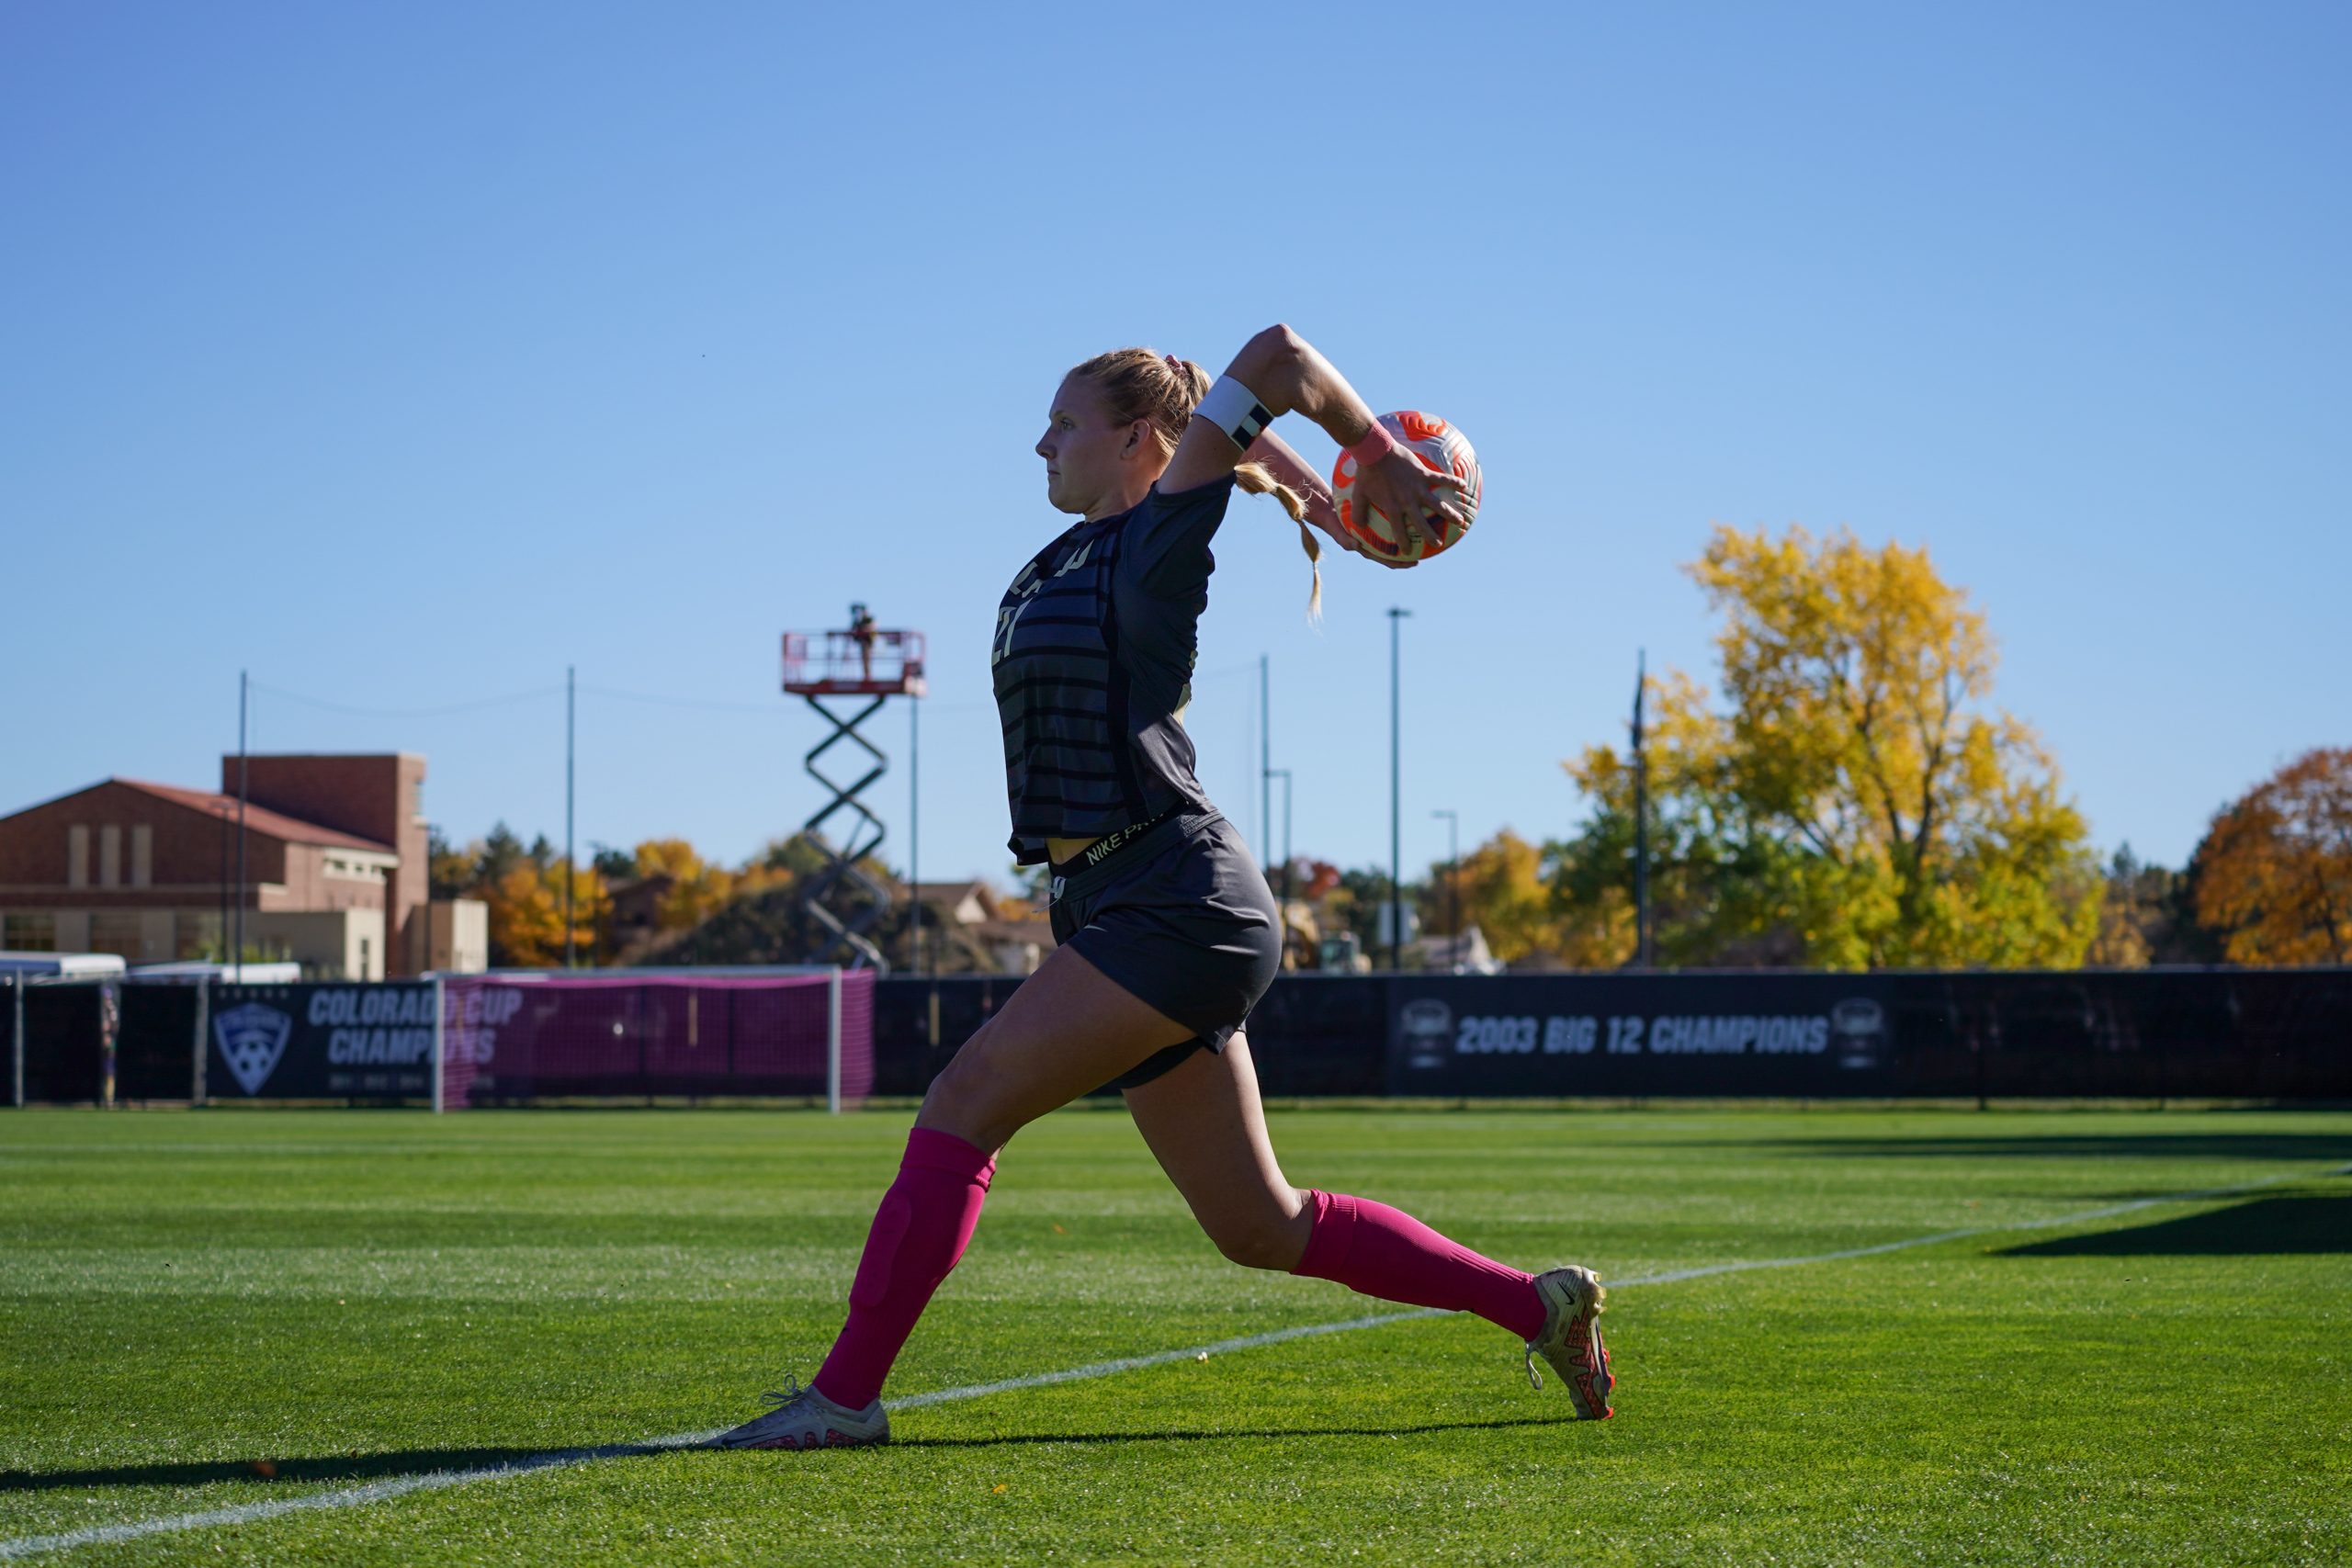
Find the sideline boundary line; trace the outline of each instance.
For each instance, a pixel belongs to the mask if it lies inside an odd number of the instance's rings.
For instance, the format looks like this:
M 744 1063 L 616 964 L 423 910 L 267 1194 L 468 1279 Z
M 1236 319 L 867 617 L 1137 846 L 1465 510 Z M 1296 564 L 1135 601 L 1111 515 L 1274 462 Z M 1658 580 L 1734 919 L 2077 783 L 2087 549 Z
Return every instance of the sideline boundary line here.
M 466 1470 L 428 1472 L 304 1495 L 0 1540 L 0 1559 L 12 1559 L 197 1529 L 257 1522 L 292 1513 L 354 1507 L 420 1492 L 624 1457 L 639 1457 L 699 1446 L 726 1427 L 626 1443 L 552 1450 Z M 1980 1235 L 2082 1224 L 2157 1207 L 2231 1196 L 2290 1181 L 2352 1174 L 2352 1162 L 2322 1171 L 2287 1173 L 2229 1186 L 2170 1193 L 2039 1219 L 1962 1228 L 1865 1247 L 1792 1258 L 1739 1260 L 1613 1280 L 1611 1289 L 1662 1284 L 1729 1274 L 1872 1257 Z M 891 1410 L 902 1410 L 1100 1377 L 1301 1339 L 1454 1314 L 1442 1309 L 1419 1308 L 1283 1329 L 1074 1368 L 921 1393 L 886 1403 Z

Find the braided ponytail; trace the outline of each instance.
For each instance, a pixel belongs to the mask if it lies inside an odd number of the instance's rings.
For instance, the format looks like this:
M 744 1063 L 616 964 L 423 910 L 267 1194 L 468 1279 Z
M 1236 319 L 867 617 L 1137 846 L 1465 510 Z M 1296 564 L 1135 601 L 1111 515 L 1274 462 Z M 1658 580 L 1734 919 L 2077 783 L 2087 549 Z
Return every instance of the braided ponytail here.
M 1139 419 L 1148 420 L 1165 456 L 1171 456 L 1195 409 L 1209 389 L 1212 378 L 1199 364 L 1142 348 L 1127 348 L 1100 355 L 1076 367 L 1073 374 L 1085 377 L 1102 391 L 1114 423 L 1125 424 Z M 1236 482 L 1247 492 L 1272 495 L 1297 525 L 1313 577 L 1308 610 L 1309 621 L 1320 620 L 1320 545 L 1305 522 L 1306 500 L 1296 490 L 1279 481 L 1263 464 L 1244 462 L 1235 465 Z

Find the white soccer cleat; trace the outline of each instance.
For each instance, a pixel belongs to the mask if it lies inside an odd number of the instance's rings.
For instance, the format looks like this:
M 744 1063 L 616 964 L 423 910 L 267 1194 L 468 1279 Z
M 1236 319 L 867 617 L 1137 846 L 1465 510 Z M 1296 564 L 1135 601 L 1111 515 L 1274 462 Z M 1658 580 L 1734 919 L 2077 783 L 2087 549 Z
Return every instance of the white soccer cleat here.
M 787 1379 L 786 1389 L 761 1395 L 777 1407 L 713 1439 L 710 1447 L 721 1449 L 808 1449 L 876 1445 L 888 1442 L 889 1436 L 888 1415 L 878 1398 L 861 1411 L 850 1410 L 832 1402 L 815 1389 Z
M 1604 1419 L 1614 1414 L 1608 1398 L 1615 1383 L 1597 1319 L 1604 1309 L 1606 1292 L 1596 1273 L 1583 1267 L 1568 1266 L 1537 1275 L 1533 1282 L 1547 1309 L 1542 1334 L 1526 1343 L 1526 1367 L 1532 1384 L 1540 1390 L 1543 1382 L 1534 1363 L 1539 1355 L 1557 1372 L 1569 1393 L 1578 1419 Z

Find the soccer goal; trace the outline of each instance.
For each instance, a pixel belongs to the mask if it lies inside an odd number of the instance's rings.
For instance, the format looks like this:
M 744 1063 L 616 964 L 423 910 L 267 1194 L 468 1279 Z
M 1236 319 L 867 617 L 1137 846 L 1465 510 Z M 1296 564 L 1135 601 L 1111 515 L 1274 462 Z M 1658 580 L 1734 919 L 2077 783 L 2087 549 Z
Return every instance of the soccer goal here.
M 865 1097 L 872 1088 L 874 971 L 825 966 L 749 966 L 720 969 L 613 969 L 574 972 L 517 971 L 442 977 L 433 1095 L 435 1110 L 562 1098 L 823 1096 L 831 1111 Z

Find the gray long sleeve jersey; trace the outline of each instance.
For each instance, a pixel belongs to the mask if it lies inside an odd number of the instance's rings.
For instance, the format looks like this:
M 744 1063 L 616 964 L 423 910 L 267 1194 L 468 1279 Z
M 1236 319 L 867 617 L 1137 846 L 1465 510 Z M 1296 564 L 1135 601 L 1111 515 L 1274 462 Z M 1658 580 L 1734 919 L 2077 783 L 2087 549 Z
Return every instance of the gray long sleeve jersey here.
M 1001 602 L 991 651 L 994 685 L 1003 733 L 1012 828 L 1009 844 L 1019 864 L 1046 862 L 1046 840 L 1094 838 L 1144 821 L 1174 806 L 1206 811 L 1210 806 L 1194 774 L 1195 750 L 1182 723 L 1197 649 L 1197 625 L 1215 563 L 1209 547 L 1234 489 L 1230 476 L 1171 496 L 1154 491 L 1129 511 L 1073 525 L 1024 565 Z

